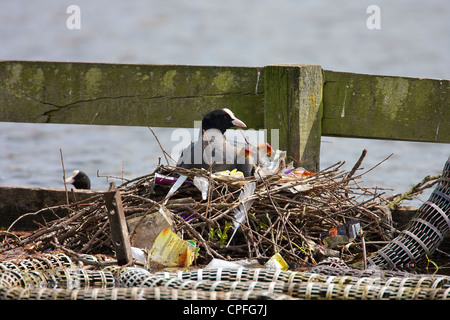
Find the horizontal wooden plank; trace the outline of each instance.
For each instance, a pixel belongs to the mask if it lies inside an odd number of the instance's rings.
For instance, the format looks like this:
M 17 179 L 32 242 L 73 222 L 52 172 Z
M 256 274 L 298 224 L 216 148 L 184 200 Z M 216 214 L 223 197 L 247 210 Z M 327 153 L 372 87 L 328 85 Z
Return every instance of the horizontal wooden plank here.
M 66 193 L 64 188 L 23 187 L 21 186 L 0 186 L 0 228 L 9 228 L 11 224 L 23 214 L 32 213 L 36 212 L 42 209 L 66 204 Z M 53 209 L 44 211 L 36 215 L 29 215 L 15 223 L 12 230 L 28 230 L 37 229 L 38 223 L 45 224 L 46 221 L 52 220 L 67 213 L 65 209 Z M 75 190 L 74 188 L 73 193 L 70 189 L 68 193 L 70 203 L 77 201 L 81 201 L 100 194 L 103 192 L 91 190 Z
M 324 106 L 322 134 L 332 136 L 403 140 L 450 143 L 450 81 L 442 80 L 370 75 L 324 71 L 324 83 L 323 100 Z
M 233 110 L 250 128 L 259 129 L 265 128 L 264 92 L 264 67 L 240 67 L 116 64 L 25 61 L 0 61 L 0 121 L 44 123 L 59 123 L 177 127 L 192 127 L 195 120 L 200 120 L 204 114 L 213 109 L 227 107 Z M 365 138 L 441 142 L 450 143 L 450 80 L 441 80 L 369 75 L 328 71 L 324 70 L 322 135 Z M 288 123 L 280 123 L 276 127 L 290 126 Z
M 0 61 L 0 121 L 13 122 L 58 123 L 176 127 L 193 127 L 193 121 L 201 119 L 204 114 L 211 110 L 227 107 L 231 109 L 251 128 L 260 129 L 264 127 L 263 92 L 263 68 L 243 67 L 190 66 L 170 65 L 146 65 L 25 61 Z

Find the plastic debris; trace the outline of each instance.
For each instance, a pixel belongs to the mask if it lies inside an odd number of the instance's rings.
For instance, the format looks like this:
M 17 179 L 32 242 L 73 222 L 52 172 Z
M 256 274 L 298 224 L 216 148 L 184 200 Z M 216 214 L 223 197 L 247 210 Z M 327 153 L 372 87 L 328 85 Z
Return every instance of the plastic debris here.
M 145 265 L 147 265 L 147 254 L 146 250 L 139 248 L 135 247 L 131 247 L 131 250 L 133 259 L 143 263 Z
M 288 190 L 294 194 L 295 194 L 307 191 L 312 189 L 313 188 L 312 186 L 308 184 L 303 184 L 305 185 L 296 185 L 292 187 L 287 187 L 286 190 Z
M 306 177 L 311 176 L 317 173 L 313 172 L 311 172 L 304 169 L 305 168 L 299 167 L 301 168 L 296 168 L 296 169 L 292 171 L 293 175 L 298 178 L 302 177 L 303 178 L 308 178 Z
M 361 228 L 359 220 L 353 220 L 334 228 L 329 229 L 328 231 L 320 234 L 323 243 L 326 248 L 334 248 L 340 245 L 346 244 L 352 241 L 357 237 L 360 232 Z
M 335 236 L 339 235 L 346 236 L 350 241 L 356 238 L 359 233 L 361 228 L 360 223 L 358 220 L 352 220 L 348 222 L 337 227 L 329 229 L 328 231 L 320 234 L 321 238 L 323 238 L 331 236 Z
M 306 178 L 315 174 L 317 173 L 308 171 L 302 167 L 300 167 L 294 168 L 293 162 L 288 163 L 286 166 L 282 171 L 283 175 L 292 176 L 296 178 L 301 178 L 306 179 Z
M 162 230 L 155 241 L 152 248 L 149 252 L 150 259 L 165 267 L 187 267 L 191 265 L 195 257 L 196 247 L 192 242 L 185 241 L 181 239 L 169 228 Z
M 202 197 L 203 200 L 207 200 L 208 196 L 209 186 L 209 181 L 207 178 L 203 177 L 195 176 L 193 182 L 196 187 L 201 191 Z
M 157 173 L 155 173 L 155 184 L 160 185 L 171 185 L 175 183 L 178 179 L 179 178 L 167 176 Z M 185 184 L 191 184 L 192 182 L 188 180 L 186 180 L 182 183 Z
M 265 264 L 265 265 L 267 268 L 280 270 L 286 271 L 289 267 L 285 260 L 283 258 L 279 253 L 275 253 Z
M 159 210 L 149 213 L 145 216 L 131 217 L 127 221 L 129 231 L 131 246 L 139 248 L 148 249 L 152 247 L 155 240 L 161 231 L 167 228 L 171 228 L 173 225 L 173 219 L 172 214 L 166 207 L 161 205 Z
M 243 222 L 246 216 L 248 211 L 253 204 L 254 200 L 245 200 L 250 197 L 254 194 L 256 187 L 256 182 L 250 182 L 244 186 L 239 196 L 239 200 L 241 203 L 238 208 L 233 210 L 233 216 L 235 217 L 235 221 L 233 221 L 233 227 L 234 231 L 227 245 L 227 248 L 233 238 L 236 232 L 239 227 Z
M 276 150 L 273 156 L 273 160 L 269 161 L 268 159 L 255 169 L 255 177 L 259 176 L 264 177 L 270 175 L 276 174 L 280 171 L 284 169 L 286 165 L 285 162 L 286 155 L 286 151 Z
M 173 185 L 169 191 L 166 197 L 166 199 L 164 203 L 164 205 L 168 202 L 169 198 L 180 188 L 187 179 L 187 176 L 181 175 L 180 176 L 177 180 Z
M 204 267 L 204 269 L 215 269 L 220 268 L 235 269 L 242 268 L 244 267 L 240 264 L 236 262 L 229 261 L 215 258 L 211 260 L 209 264 Z
M 238 180 L 244 180 L 244 174 L 236 169 L 232 169 L 234 170 L 229 170 L 217 172 L 213 174 L 213 178 L 216 180 L 223 181 L 240 179 Z
M 343 235 L 335 235 L 337 236 L 333 236 L 327 237 L 322 240 L 325 248 L 335 248 L 340 245 L 344 245 L 350 242 L 347 236 Z
M 207 270 L 208 269 L 216 269 L 220 268 L 225 269 L 229 269 L 250 268 L 262 268 L 263 266 L 255 259 L 243 259 L 234 261 L 230 261 L 216 258 L 213 258 L 208 265 L 203 268 L 203 269 Z

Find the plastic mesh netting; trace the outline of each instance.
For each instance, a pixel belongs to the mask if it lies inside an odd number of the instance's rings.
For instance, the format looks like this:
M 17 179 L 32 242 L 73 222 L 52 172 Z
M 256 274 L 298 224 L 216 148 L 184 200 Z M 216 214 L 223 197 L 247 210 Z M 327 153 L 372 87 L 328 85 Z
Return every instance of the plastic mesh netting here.
M 152 273 L 144 268 L 110 266 L 97 271 L 76 267 L 66 255 L 51 256 L 54 261 L 65 261 L 66 267 L 54 263 L 55 268 L 50 268 L 48 264 L 36 264 L 35 258 L 19 260 L 1 264 L 0 277 L 0 299 L 55 300 L 136 300 L 140 299 L 161 300 L 202 300 L 225 299 L 229 300 L 266 299 L 347 299 L 351 300 L 370 299 L 442 299 L 446 300 L 450 298 L 450 277 L 439 275 L 418 275 L 396 271 L 370 270 L 363 271 L 347 268 L 335 268 L 328 266 L 318 266 L 307 272 L 285 271 L 264 268 L 214 269 L 202 269 L 186 272 L 160 272 Z
M 426 257 L 431 255 L 442 242 L 445 236 L 450 231 L 450 156 L 444 167 L 442 175 L 436 187 L 428 199 L 418 210 L 415 216 L 410 222 L 405 230 L 397 237 L 391 241 L 384 247 L 375 253 L 375 255 L 369 259 L 369 263 L 373 264 L 383 269 L 403 269 L 408 266 L 413 266 L 422 262 Z

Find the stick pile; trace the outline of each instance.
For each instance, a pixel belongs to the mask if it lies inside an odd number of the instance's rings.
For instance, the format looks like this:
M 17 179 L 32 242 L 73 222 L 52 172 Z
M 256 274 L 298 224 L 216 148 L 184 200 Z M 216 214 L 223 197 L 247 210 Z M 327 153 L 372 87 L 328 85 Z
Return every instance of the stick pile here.
M 349 173 L 341 168 L 344 163 L 338 163 L 311 176 L 298 177 L 278 175 L 241 180 L 213 180 L 210 170 L 190 170 L 167 166 L 160 166 L 151 174 L 129 181 L 119 187 L 127 220 L 163 210 L 170 213 L 174 230 L 186 240 L 195 240 L 200 249 L 197 264 L 207 263 L 211 258 L 232 259 L 248 258 L 252 259 L 267 258 L 278 252 L 292 267 L 313 263 L 325 256 L 344 256 L 347 261 L 361 259 L 362 252 L 375 252 L 396 235 L 397 230 L 393 227 L 388 206 L 399 195 L 384 195 L 385 190 L 376 187 L 368 188 L 359 186 L 358 180 L 363 174 L 355 175 L 365 153 Z M 24 248 L 36 251 L 63 249 L 80 254 L 112 253 L 109 223 L 103 196 L 99 195 L 82 202 L 60 205 L 68 210 L 67 216 L 49 222 L 44 226 L 25 236 L 7 237 L 3 240 L 0 253 L 17 248 Z M 348 245 L 332 249 L 322 247 L 323 233 L 353 220 L 358 220 L 363 231 Z M 196 176 L 206 178 L 209 184 L 207 200 L 203 200 L 201 193 L 193 184 L 182 185 L 168 200 L 167 196 L 170 186 L 155 185 L 155 173 L 178 178 L 180 174 L 186 175 L 190 181 Z M 243 204 L 239 197 L 243 185 L 251 182 L 256 184 L 255 193 L 245 200 L 254 200 L 245 218 L 238 226 L 235 236 L 230 240 L 236 218 L 233 212 Z M 428 185 L 415 191 L 420 193 L 425 188 L 433 184 L 428 180 Z

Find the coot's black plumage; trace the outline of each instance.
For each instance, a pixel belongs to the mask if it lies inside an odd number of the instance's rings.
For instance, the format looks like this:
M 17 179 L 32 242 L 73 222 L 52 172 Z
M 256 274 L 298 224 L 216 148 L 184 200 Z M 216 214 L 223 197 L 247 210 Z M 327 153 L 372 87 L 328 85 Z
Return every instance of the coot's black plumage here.
M 235 126 L 238 127 L 246 127 L 245 123 L 235 117 L 232 111 L 227 108 L 215 110 L 205 115 L 202 121 L 202 131 L 206 131 L 210 129 L 218 129 L 223 135 L 227 129 Z
M 68 184 L 72 184 L 76 189 L 90 189 L 90 185 L 91 186 L 89 177 L 83 172 L 79 170 L 75 170 L 69 178 L 64 181 Z
M 191 144 L 183 150 L 177 163 L 177 167 L 190 168 L 200 168 L 209 169 L 213 163 L 213 172 L 236 169 L 244 173 L 244 176 L 250 176 L 253 172 L 253 165 L 250 160 L 253 158 L 247 156 L 244 150 L 245 144 L 231 143 L 226 140 L 224 134 L 227 129 L 235 126 L 240 127 L 246 127 L 245 123 L 235 117 L 231 110 L 226 109 L 215 110 L 205 115 L 202 121 L 202 126 L 200 130 L 199 139 Z

